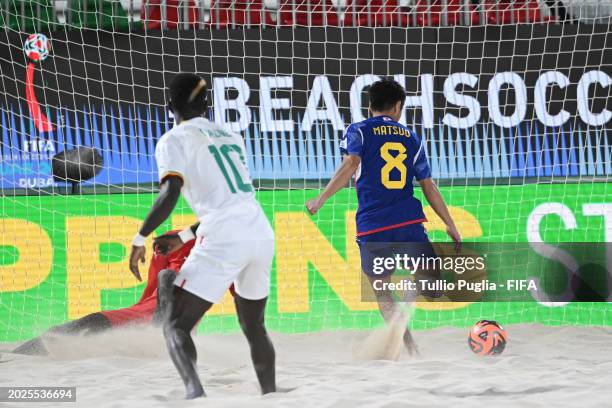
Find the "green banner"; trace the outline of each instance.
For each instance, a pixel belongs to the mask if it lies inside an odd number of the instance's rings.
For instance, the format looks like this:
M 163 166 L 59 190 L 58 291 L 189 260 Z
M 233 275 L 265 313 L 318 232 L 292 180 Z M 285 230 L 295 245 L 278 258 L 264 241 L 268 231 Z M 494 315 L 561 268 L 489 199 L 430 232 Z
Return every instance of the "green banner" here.
M 0 197 L 2 241 L 0 245 L 0 341 L 15 341 L 27 338 L 53 325 L 97 311 L 130 306 L 137 301 L 144 287 L 132 276 L 127 267 L 128 244 L 155 197 L 150 194 L 116 194 L 110 195 Z M 257 195 L 276 231 L 277 246 L 272 275 L 272 286 L 267 318 L 272 331 L 295 332 L 374 327 L 382 323 L 374 303 L 361 301 L 359 255 L 354 241 L 356 198 L 354 190 L 345 189 L 330 200 L 316 217 L 309 216 L 304 209 L 304 201 L 317 195 L 317 190 L 283 190 L 260 190 Z M 441 187 L 442 192 L 465 240 L 477 242 L 612 242 L 612 187 L 605 183 L 551 184 Z M 612 307 L 607 303 L 572 303 L 555 308 L 534 302 L 495 302 L 419 304 L 411 324 L 418 329 L 448 325 L 468 326 L 481 319 L 495 319 L 505 324 L 527 322 L 551 324 L 579 324 L 612 325 Z M 205 331 L 230 331 L 238 328 L 229 294 L 220 305 L 216 305 L 199 327 Z M 195 218 L 182 201 L 171 220 L 158 229 L 159 233 L 190 224 Z M 442 224 L 429 208 L 425 208 L 429 221 L 426 226 L 433 241 L 447 241 Z

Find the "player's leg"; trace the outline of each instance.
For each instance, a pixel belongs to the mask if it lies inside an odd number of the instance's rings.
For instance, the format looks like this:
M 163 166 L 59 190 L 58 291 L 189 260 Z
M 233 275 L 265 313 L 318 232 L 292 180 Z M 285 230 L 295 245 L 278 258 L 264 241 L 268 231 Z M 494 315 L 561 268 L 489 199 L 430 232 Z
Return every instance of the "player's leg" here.
M 155 311 L 152 320 L 153 325 L 158 326 L 163 324 L 167 319 L 168 314 L 170 310 L 170 306 L 172 301 L 174 289 L 174 283 L 177 274 L 174 270 L 168 269 L 161 270 L 158 275 L 158 284 L 156 297 L 157 301 Z
M 436 256 L 426 231 L 422 223 L 418 223 L 401 228 L 394 231 L 391 238 L 395 243 L 393 252 L 398 255 L 407 257 L 425 259 Z M 401 301 L 405 304 L 404 310 L 399 309 L 399 313 L 409 313 L 406 309 L 415 302 L 417 294 L 429 296 L 437 296 L 430 291 L 423 291 L 419 290 L 406 293 Z M 417 288 L 422 287 L 419 281 L 426 280 L 436 280 L 436 275 L 435 271 L 428 271 L 425 267 L 421 266 L 419 270 L 413 272 L 413 277 L 417 282 Z M 418 354 L 418 350 L 415 342 L 408 327 L 407 326 L 403 337 L 404 345 L 410 354 Z M 413 265 L 413 269 L 417 266 Z
M 406 311 L 399 308 L 390 290 L 374 290 L 374 282 L 377 280 L 387 283 L 391 281 L 391 275 L 381 277 L 367 276 L 374 291 L 379 310 L 383 318 L 387 324 L 400 324 L 405 321 L 407 321 Z M 418 349 L 416 343 L 412 337 L 410 329 L 406 326 L 403 336 L 403 342 L 406 349 L 410 354 L 418 354 Z
M 388 322 L 392 319 L 395 308 L 395 303 L 391 291 L 387 289 L 386 283 L 391 282 L 391 277 L 395 269 L 389 269 L 384 267 L 384 263 L 377 262 L 378 259 L 383 259 L 393 257 L 393 250 L 389 243 L 381 241 L 386 237 L 376 237 L 359 238 L 357 242 L 360 250 L 361 263 L 362 271 L 369 281 L 372 288 L 381 314 L 384 320 Z
M 11 352 L 17 354 L 32 355 L 47 355 L 48 351 L 45 346 L 42 337 L 36 337 L 23 343 Z
M 51 335 L 67 335 L 90 334 L 94 334 L 111 328 L 111 323 L 102 313 L 96 312 L 75 320 L 51 328 L 42 335 L 24 343 L 12 351 L 13 353 L 35 355 L 46 355 L 48 352 L 44 345 L 44 336 Z
M 235 303 L 238 319 L 242 330 L 248 342 L 255 371 L 263 394 L 277 391 L 275 376 L 275 350 L 266 330 L 265 323 L 265 309 L 269 293 L 270 277 L 270 269 L 274 252 L 274 240 L 263 240 L 259 241 L 242 243 L 241 248 L 250 248 L 252 257 L 247 266 L 240 272 L 235 281 Z
M 272 343 L 266 331 L 264 317 L 267 298 L 256 300 L 245 299 L 236 294 L 234 300 L 240 326 L 249 344 L 251 356 L 258 380 L 261 387 L 262 394 L 264 394 L 276 391 L 275 369 L 275 351 Z
M 196 365 L 197 359 L 197 352 L 191 334 L 192 329 L 201 318 L 211 307 L 212 303 L 202 299 L 195 295 L 175 285 L 173 292 L 172 299 L 169 310 L 168 319 L 164 322 L 163 329 L 165 339 L 170 356 L 182 379 L 185 385 L 187 393 L 186 395 L 187 399 L 191 399 L 206 395 L 205 394 L 199 378 Z
M 380 287 L 390 282 L 391 282 L 391 275 L 383 276 L 376 276 L 366 275 L 374 291 L 376 301 L 378 305 L 379 311 L 384 320 L 387 322 L 391 321 L 394 316 L 396 308 L 395 301 L 391 291 L 387 289 L 374 289 L 376 287 Z
M 390 231 L 365 238 L 358 239 L 358 243 L 360 251 L 362 271 L 367 277 L 374 293 L 380 313 L 387 325 L 406 325 L 408 318 L 407 311 L 400 308 L 396 302 L 392 292 L 385 286 L 391 281 L 391 277 L 395 271 L 395 267 L 391 269 L 381 268 L 382 263 L 377 263 L 376 259 L 383 259 L 395 257 L 395 248 L 394 241 L 397 237 L 394 231 Z M 405 327 L 403 333 L 403 342 L 406 349 L 410 354 L 418 354 L 418 350 L 409 328 Z
M 96 312 L 75 320 L 71 321 L 59 326 L 54 327 L 48 331 L 49 333 L 66 335 L 87 334 L 95 334 L 108 329 L 111 328 L 111 324 L 107 317 L 102 313 Z
M 204 246 L 199 238 L 174 281 L 174 287 L 167 320 L 164 323 L 164 334 L 170 355 L 186 386 L 188 399 L 205 396 L 196 368 L 197 355 L 191 332 L 198 322 L 214 303 L 220 302 L 233 280 L 239 273 L 242 268 L 240 260 L 236 261 L 241 255 L 242 247 L 232 248 L 228 243 L 214 243 L 209 240 Z

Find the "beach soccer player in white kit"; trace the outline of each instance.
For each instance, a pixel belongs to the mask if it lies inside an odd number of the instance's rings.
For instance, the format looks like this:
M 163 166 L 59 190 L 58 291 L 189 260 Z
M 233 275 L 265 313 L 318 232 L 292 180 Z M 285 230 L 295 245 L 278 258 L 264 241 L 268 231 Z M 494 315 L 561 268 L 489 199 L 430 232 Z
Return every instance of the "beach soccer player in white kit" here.
M 275 373 L 275 351 L 264 326 L 264 315 L 269 289 L 271 264 L 274 253 L 274 233 L 260 205 L 256 200 L 245 160 L 246 153 L 242 137 L 203 117 L 207 109 L 207 88 L 205 80 L 194 74 L 181 73 L 175 76 L 170 86 L 170 107 L 175 119 L 175 126 L 160 138 L 155 153 L 160 179 L 160 192 L 138 234 L 134 237 L 130 259 L 130 270 L 139 279 L 138 262 L 144 262 L 145 238 L 167 219 L 176 205 L 181 191 L 200 222 L 196 232 L 196 243 L 176 278 L 171 294 L 163 331 L 170 355 L 185 384 L 188 399 L 205 396 L 196 368 L 197 353 L 190 332 L 212 305 L 219 302 L 232 283 L 235 287 L 235 305 L 240 325 L 249 343 L 251 355 L 262 393 L 276 392 Z M 176 236 L 176 241 L 184 241 L 193 237 L 193 228 L 187 228 Z

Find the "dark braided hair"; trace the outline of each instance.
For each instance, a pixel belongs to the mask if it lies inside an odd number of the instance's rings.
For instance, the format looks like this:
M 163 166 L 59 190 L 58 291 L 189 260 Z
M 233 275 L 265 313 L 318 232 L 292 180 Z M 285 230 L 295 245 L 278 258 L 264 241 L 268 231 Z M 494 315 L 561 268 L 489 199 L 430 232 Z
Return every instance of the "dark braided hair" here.
M 205 80 L 196 74 L 190 73 L 179 73 L 173 78 L 169 88 L 169 97 L 170 101 L 169 106 L 173 113 L 180 115 L 184 119 L 189 119 L 203 115 L 206 111 L 208 106 L 207 99 L 207 85 Z

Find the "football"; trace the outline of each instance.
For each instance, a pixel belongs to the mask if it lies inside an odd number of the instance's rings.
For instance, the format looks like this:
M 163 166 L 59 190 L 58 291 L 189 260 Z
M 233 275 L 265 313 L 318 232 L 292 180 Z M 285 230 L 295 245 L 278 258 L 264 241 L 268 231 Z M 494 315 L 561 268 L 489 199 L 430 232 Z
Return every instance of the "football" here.
M 26 55 L 31 61 L 35 62 L 39 62 L 45 60 L 49 56 L 50 48 L 50 42 L 48 38 L 43 34 L 31 34 L 26 38 L 24 45 L 24 50 Z
M 486 356 L 500 355 L 504 350 L 509 336 L 500 324 L 494 321 L 486 320 L 481 320 L 472 327 L 468 336 L 468 344 L 470 348 L 475 354 Z

